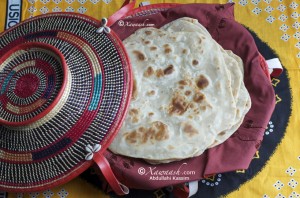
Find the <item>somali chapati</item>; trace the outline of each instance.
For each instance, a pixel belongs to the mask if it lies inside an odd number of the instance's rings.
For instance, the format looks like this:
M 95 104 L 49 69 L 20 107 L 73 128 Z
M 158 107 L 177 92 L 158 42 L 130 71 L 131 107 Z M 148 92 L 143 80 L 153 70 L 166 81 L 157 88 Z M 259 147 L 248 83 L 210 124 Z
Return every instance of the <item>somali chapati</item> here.
M 222 53 L 226 53 L 228 55 L 223 56 L 227 65 L 227 69 L 230 71 L 231 77 L 231 85 L 234 97 L 236 102 L 237 112 L 235 119 L 235 123 L 230 129 L 223 131 L 219 134 L 217 136 L 213 144 L 209 148 L 213 147 L 224 142 L 226 140 L 238 129 L 242 122 L 246 114 L 249 110 L 251 106 L 251 101 L 250 96 L 247 90 L 243 81 L 244 71 L 243 67 L 243 63 L 241 59 L 231 51 L 225 50 L 219 45 L 220 49 L 221 49 Z M 184 17 L 167 24 L 160 29 L 163 29 L 172 32 L 200 32 L 204 34 L 209 38 L 212 39 L 208 31 L 195 19 L 194 19 L 188 17 Z
M 243 67 L 238 57 L 223 49 L 217 44 L 200 24 L 196 25 L 186 20 L 181 20 L 175 24 L 182 29 L 176 29 L 175 25 L 169 24 L 160 29 L 152 28 L 144 28 L 137 31 L 125 40 L 124 44 L 132 63 L 134 79 L 134 90 L 129 112 L 121 129 L 111 145 L 110 150 L 116 153 L 137 158 L 141 158 L 158 163 L 167 162 L 191 157 L 199 155 L 207 148 L 225 141 L 236 129 L 250 104 L 247 91 L 243 87 Z
M 249 110 L 251 105 L 251 102 L 249 94 L 244 84 L 243 79 L 243 64 L 241 59 L 230 51 L 226 50 L 223 50 L 221 46 L 219 46 L 222 52 L 223 53 L 227 53 L 228 56 L 223 56 L 227 65 L 227 69 L 229 69 L 231 74 L 231 84 L 234 98 L 235 98 L 237 109 L 237 113 L 235 119 L 235 124 L 229 129 L 225 130 L 221 132 L 217 135 L 213 144 L 208 147 L 210 148 L 222 143 L 226 140 L 238 129 L 242 122 L 245 115 Z M 201 32 L 209 38 L 211 38 L 207 30 L 194 19 L 185 17 L 170 23 L 166 25 L 161 28 L 162 29 L 173 32 Z M 166 160 L 147 160 L 148 162 L 153 163 L 166 163 L 176 160 L 174 159 L 168 159 Z
M 239 91 L 236 98 L 237 114 L 236 113 L 235 123 L 231 128 L 227 130 L 222 134 L 217 135 L 217 136 L 214 142 L 209 148 L 211 148 L 220 144 L 227 140 L 240 126 L 242 123 L 246 114 L 250 109 L 251 105 L 251 99 L 247 89 L 246 88 L 244 83 L 243 80 L 244 71 L 243 70 L 243 64 L 242 60 L 231 51 L 226 50 L 227 55 L 231 56 L 235 61 L 232 62 L 228 61 L 228 65 L 230 69 L 231 68 L 231 72 L 236 75 L 236 74 L 232 69 L 233 69 L 232 64 L 237 65 L 240 70 L 236 71 L 241 71 L 242 75 L 241 84 L 239 88 Z

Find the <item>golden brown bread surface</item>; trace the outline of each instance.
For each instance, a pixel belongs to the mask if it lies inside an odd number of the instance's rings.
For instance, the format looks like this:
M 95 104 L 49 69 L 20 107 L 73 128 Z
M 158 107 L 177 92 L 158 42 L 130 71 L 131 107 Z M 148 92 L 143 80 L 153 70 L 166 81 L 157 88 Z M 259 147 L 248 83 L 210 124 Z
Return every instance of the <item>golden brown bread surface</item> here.
M 128 156 L 145 159 L 153 163 L 164 163 L 200 155 L 208 148 L 224 142 L 239 126 L 244 116 L 249 109 L 251 104 L 250 97 L 243 83 L 243 65 L 241 59 L 229 51 L 225 50 L 213 40 L 207 31 L 196 20 L 188 18 L 181 18 L 166 25 L 159 29 L 153 28 L 144 28 L 137 31 L 125 40 L 124 44 L 132 63 L 134 79 L 134 90 L 129 112 L 120 131 L 109 148 L 116 153 Z

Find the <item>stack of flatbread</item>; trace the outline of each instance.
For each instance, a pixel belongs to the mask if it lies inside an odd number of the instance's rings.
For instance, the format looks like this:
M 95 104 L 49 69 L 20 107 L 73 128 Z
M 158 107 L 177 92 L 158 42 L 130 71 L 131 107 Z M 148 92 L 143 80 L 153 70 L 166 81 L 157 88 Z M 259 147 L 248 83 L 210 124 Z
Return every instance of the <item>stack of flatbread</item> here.
M 207 149 L 222 143 L 227 139 L 238 129 L 251 105 L 250 97 L 243 81 L 243 63 L 241 59 L 230 51 L 223 49 L 210 35 L 205 28 L 194 19 L 188 18 L 181 18 L 158 29 L 154 28 L 141 28 L 123 42 L 130 57 L 133 69 L 134 83 L 132 98 L 128 114 L 122 127 L 110 147 L 111 152 L 137 158 L 142 158 L 151 163 L 165 163 L 192 157 L 200 155 Z

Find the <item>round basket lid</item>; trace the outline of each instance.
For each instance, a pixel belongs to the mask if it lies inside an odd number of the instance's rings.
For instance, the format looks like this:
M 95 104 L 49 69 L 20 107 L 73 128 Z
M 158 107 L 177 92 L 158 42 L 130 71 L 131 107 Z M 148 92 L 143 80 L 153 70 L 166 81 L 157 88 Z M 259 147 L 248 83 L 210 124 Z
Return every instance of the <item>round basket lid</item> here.
M 106 19 L 100 22 L 86 16 L 72 13 L 55 13 L 32 18 L 23 22 L 0 34 L 0 173 L 0 188 L 9 191 L 36 191 L 48 188 L 67 182 L 88 168 L 92 164 L 93 153 L 97 152 L 101 153 L 106 149 L 121 125 L 128 106 L 131 93 L 131 67 L 126 53 L 120 40 L 106 25 Z

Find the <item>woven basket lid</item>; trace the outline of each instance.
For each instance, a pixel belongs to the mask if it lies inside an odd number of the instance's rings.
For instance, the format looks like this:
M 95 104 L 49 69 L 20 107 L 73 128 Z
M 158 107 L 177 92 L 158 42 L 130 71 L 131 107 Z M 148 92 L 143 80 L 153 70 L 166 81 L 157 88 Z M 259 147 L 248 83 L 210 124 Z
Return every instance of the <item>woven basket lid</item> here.
M 0 34 L 0 189 L 18 192 L 43 190 L 66 182 L 77 176 L 91 165 L 94 152 L 101 153 L 106 149 L 121 125 L 128 106 L 131 92 L 131 69 L 127 55 L 120 40 L 106 25 L 106 19 L 100 22 L 86 16 L 72 13 L 56 13 L 39 16 L 29 19 Z

